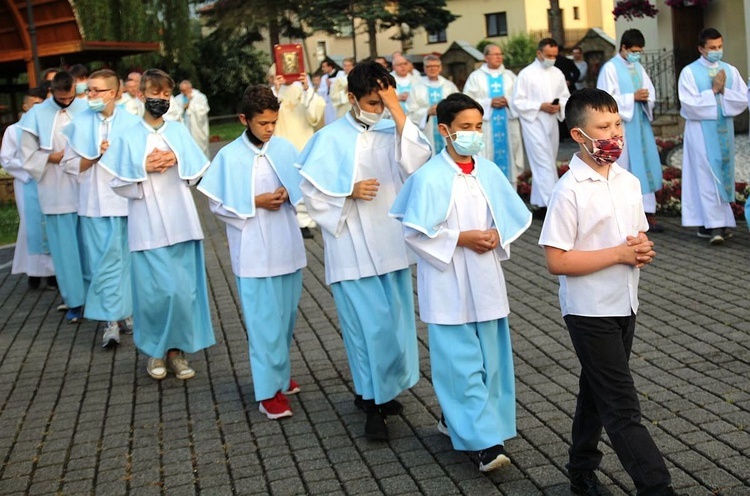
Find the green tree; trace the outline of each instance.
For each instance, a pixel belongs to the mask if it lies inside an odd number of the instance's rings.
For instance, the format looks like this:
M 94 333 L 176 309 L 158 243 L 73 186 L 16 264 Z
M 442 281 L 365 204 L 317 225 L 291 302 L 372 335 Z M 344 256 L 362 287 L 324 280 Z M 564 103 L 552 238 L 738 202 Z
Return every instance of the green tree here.
M 511 36 L 504 42 L 500 44 L 504 57 L 504 64 L 507 68 L 517 70 L 522 68 L 531 63 L 536 56 L 537 46 L 537 42 L 529 33 L 518 33 Z

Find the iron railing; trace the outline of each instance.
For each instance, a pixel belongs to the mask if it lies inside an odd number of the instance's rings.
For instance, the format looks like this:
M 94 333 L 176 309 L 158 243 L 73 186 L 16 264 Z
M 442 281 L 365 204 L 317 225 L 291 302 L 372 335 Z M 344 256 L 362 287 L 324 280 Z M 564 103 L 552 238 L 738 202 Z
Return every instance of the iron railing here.
M 673 51 L 661 50 L 663 51 L 644 51 L 640 61 L 649 77 L 650 77 L 655 88 L 656 98 L 654 114 L 661 114 L 676 113 L 679 109 L 679 101 L 677 89 L 677 82 L 675 74 L 675 59 Z

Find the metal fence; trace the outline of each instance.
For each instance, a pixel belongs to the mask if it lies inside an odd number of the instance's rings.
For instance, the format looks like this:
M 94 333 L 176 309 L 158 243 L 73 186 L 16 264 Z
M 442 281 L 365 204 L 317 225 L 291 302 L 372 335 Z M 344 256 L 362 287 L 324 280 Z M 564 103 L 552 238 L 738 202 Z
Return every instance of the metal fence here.
M 677 90 L 677 82 L 675 74 L 675 62 L 674 51 L 645 51 L 641 58 L 641 63 L 654 84 L 656 95 L 654 114 L 659 114 L 676 113 L 679 108 L 679 102 Z

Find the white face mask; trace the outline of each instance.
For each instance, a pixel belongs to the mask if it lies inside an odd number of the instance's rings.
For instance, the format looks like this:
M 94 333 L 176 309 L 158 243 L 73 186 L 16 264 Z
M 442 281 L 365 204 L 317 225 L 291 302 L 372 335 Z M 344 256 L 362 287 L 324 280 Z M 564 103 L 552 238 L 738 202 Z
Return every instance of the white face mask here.
M 556 59 L 552 59 L 542 58 L 541 61 L 542 66 L 546 69 L 553 67 L 555 63 Z
M 383 113 L 378 113 L 363 111 L 355 98 L 354 102 L 355 104 L 355 116 L 359 121 L 368 126 L 373 126 L 379 122 L 383 118 Z

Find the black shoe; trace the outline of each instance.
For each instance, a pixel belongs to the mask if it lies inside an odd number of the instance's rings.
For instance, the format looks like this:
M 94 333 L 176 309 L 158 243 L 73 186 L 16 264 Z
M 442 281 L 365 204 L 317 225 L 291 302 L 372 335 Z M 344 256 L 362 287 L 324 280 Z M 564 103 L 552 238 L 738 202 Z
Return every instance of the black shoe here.
M 41 281 L 41 277 L 29 276 L 28 279 L 28 285 L 31 289 L 35 289 L 39 288 Z
M 386 417 L 375 404 L 373 400 L 363 400 L 363 404 L 364 410 L 367 416 L 364 430 L 366 438 L 373 440 L 388 440 L 388 429 L 386 423 Z
M 486 472 L 509 465 L 510 461 L 502 445 L 496 445 L 478 452 L 479 462 L 479 470 L 482 472 Z
M 722 235 L 725 241 L 726 240 L 730 239 L 733 237 L 733 233 L 734 233 L 732 229 L 725 227 L 723 228 L 722 229 Z
M 547 207 L 541 207 L 532 211 L 532 218 L 540 220 L 544 220 L 546 216 L 547 211 Z
M 302 234 L 303 239 L 313 239 L 314 237 L 314 233 L 307 227 L 305 227 L 300 229 Z
M 666 231 L 663 225 L 657 222 L 654 214 L 646 214 L 647 220 L 649 227 L 649 233 L 662 233 Z
M 612 496 L 612 493 L 604 486 L 599 481 L 594 471 L 583 471 L 579 472 L 572 472 L 569 474 L 570 482 L 570 490 L 571 494 L 583 496 Z
M 400 415 L 403 411 L 403 405 L 395 399 L 380 405 L 376 405 L 380 410 L 383 415 L 390 416 Z M 363 400 L 362 396 L 355 394 L 354 403 L 355 407 L 359 409 L 364 411 L 364 405 L 366 400 Z
M 59 287 L 55 276 L 51 276 L 47 277 L 47 286 L 55 288 Z

